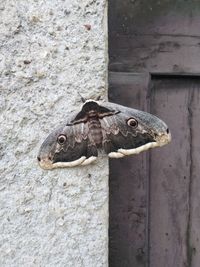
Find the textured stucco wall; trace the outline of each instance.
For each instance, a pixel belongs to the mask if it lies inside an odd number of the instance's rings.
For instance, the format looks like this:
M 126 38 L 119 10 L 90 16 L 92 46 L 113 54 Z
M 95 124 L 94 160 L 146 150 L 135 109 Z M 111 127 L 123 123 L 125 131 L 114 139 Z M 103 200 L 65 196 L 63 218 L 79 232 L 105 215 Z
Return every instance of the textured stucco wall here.
M 0 105 L 0 258 L 0 266 L 72 266 L 76 267 L 83 266 L 92 267 L 107 266 L 107 255 L 108 185 L 108 172 L 107 159 L 100 159 L 97 164 L 69 169 L 59 169 L 51 171 L 44 171 L 38 167 L 36 159 L 38 150 L 42 142 L 51 130 L 64 121 L 66 116 L 81 104 L 79 93 L 85 98 L 94 98 L 100 95 L 106 97 L 107 56 L 106 25 L 106 0 L 0 0 L 0 66 L 1 70 Z

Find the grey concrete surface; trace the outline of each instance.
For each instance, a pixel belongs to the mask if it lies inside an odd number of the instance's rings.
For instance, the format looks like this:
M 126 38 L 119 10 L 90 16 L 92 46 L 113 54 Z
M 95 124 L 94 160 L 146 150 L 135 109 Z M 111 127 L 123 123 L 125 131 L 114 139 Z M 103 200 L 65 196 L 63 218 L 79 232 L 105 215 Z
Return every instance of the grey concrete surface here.
M 102 99 L 106 98 L 107 89 L 107 35 L 106 0 L 19 0 L 0 0 L 0 7 L 0 155 L 0 267 L 31 266 L 53 266 L 94 267 L 107 266 L 108 242 L 108 173 L 107 158 L 102 158 L 95 164 L 83 167 L 45 171 L 39 168 L 36 158 L 39 147 L 46 136 L 58 125 L 63 122 L 69 113 L 81 105 L 79 93 L 86 98 L 95 98 L 100 95 Z

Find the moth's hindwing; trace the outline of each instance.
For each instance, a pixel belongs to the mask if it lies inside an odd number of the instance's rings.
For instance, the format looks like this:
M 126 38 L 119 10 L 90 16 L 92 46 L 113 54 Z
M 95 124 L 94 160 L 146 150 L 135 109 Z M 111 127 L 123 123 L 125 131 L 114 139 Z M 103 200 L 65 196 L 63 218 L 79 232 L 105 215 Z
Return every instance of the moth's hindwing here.
M 66 124 L 51 133 L 44 142 L 41 147 L 38 156 L 38 160 L 41 167 L 45 169 L 51 169 L 61 167 L 73 167 L 79 165 L 86 165 L 96 160 L 98 154 L 98 150 L 104 151 L 110 157 L 120 158 L 128 155 L 137 154 L 150 148 L 162 146 L 170 142 L 171 138 L 171 135 L 166 124 L 158 118 L 148 113 L 112 103 L 106 102 L 101 105 L 98 102 L 91 100 L 85 102 L 82 108 L 79 112 L 73 114 L 68 120 Z
M 85 165 L 90 163 L 96 160 L 97 154 L 97 147 L 89 143 L 89 136 L 87 124 L 81 123 L 80 124 L 70 125 L 71 126 L 66 125 L 51 133 L 43 143 L 41 147 L 39 152 L 38 159 L 40 166 L 44 169 L 51 169 L 61 167 L 73 167 L 79 165 Z M 62 143 L 62 137 L 64 141 L 62 145 Z
M 171 141 L 171 135 L 167 126 L 164 122 L 155 116 L 145 112 L 133 109 L 119 105 L 111 103 L 106 103 L 105 107 L 111 107 L 115 110 L 119 112 L 112 116 L 108 117 L 104 117 L 101 122 L 104 135 L 103 146 L 107 154 L 111 157 L 115 158 L 119 158 L 130 155 L 137 154 L 150 148 L 163 146 Z

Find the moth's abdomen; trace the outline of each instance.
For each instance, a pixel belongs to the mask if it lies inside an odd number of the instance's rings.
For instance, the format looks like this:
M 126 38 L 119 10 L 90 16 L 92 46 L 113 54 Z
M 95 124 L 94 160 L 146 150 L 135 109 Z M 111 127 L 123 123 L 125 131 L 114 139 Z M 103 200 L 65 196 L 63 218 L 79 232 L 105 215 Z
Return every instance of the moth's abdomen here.
M 102 135 L 101 126 L 100 122 L 98 118 L 90 118 L 88 126 L 89 126 L 89 129 L 90 135 L 93 141 L 97 147 L 101 147 L 102 145 L 103 136 Z

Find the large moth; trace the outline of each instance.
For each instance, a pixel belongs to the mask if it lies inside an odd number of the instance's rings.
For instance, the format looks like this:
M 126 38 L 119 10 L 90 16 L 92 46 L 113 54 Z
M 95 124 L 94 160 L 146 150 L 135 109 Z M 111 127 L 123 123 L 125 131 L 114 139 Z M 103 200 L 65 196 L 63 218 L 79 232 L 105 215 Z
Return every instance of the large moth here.
M 96 160 L 99 152 L 102 152 L 112 158 L 119 158 L 130 155 L 136 154 L 154 147 L 160 147 L 170 142 L 171 138 L 170 132 L 166 124 L 160 119 L 155 116 L 145 112 L 108 102 L 100 103 L 93 100 L 87 100 L 78 112 L 71 114 L 65 124 L 56 129 L 46 138 L 41 147 L 37 158 L 40 166 L 44 169 L 51 169 L 61 167 L 73 167 L 79 165 L 87 165 Z

